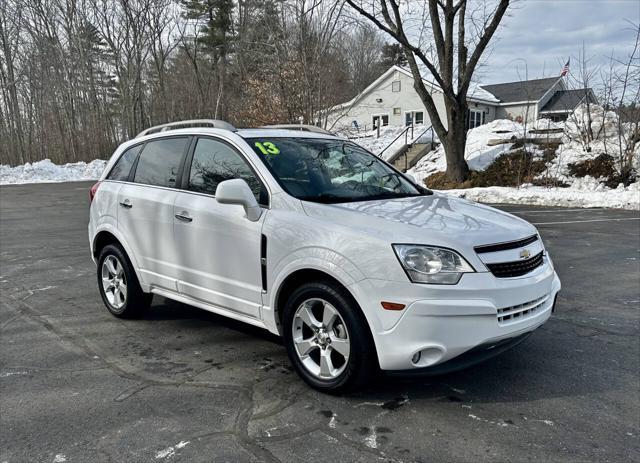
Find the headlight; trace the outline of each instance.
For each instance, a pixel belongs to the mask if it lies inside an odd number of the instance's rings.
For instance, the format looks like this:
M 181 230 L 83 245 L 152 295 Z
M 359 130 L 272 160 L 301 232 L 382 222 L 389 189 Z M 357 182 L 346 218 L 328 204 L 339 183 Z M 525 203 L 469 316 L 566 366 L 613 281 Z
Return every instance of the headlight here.
M 463 273 L 475 272 L 474 270 L 466 260 L 453 250 L 432 246 L 400 244 L 394 244 L 393 248 L 400 262 L 405 270 L 411 281 L 415 283 L 448 284 L 450 285 L 457 284 Z

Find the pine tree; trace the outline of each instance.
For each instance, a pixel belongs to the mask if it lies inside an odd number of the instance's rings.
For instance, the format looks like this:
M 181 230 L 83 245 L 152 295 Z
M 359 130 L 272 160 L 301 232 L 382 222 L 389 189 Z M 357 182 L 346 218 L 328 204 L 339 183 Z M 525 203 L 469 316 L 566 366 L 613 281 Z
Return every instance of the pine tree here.
M 385 68 L 388 68 L 395 65 L 403 67 L 407 66 L 408 62 L 403 49 L 401 45 L 397 43 L 383 45 L 382 50 L 382 63 Z

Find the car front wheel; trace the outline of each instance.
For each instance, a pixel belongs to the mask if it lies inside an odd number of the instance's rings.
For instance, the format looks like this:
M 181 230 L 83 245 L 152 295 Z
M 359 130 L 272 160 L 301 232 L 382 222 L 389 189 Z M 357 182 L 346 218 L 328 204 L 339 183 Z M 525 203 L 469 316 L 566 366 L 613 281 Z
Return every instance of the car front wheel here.
M 329 282 L 311 282 L 303 285 L 293 292 L 285 306 L 283 319 L 284 338 L 290 359 L 297 371 L 308 384 L 321 391 L 335 393 L 347 392 L 364 385 L 375 367 L 375 352 L 373 348 L 366 321 L 359 308 L 347 292 L 339 285 Z

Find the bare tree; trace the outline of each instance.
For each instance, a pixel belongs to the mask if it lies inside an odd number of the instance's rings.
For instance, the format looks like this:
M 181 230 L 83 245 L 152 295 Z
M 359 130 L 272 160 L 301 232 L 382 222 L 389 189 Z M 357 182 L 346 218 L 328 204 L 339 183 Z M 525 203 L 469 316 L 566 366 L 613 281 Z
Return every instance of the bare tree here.
M 484 4 L 472 10 L 467 0 L 426 0 L 426 5 L 421 12 L 411 12 L 413 17 L 421 16 L 418 38 L 412 29 L 406 29 L 407 20 L 397 0 L 345 0 L 352 8 L 403 46 L 414 80 L 414 87 L 427 110 L 434 129 L 445 149 L 447 164 L 447 177 L 460 183 L 466 179 L 469 170 L 464 157 L 466 140 L 467 96 L 474 72 L 505 14 L 511 0 L 498 0 L 493 9 Z M 421 67 L 432 77 L 443 93 L 446 112 L 444 121 L 439 114 L 433 96 L 423 81 L 424 76 Z M 422 46 L 421 40 L 427 35 L 435 48 Z
M 625 58 L 618 58 L 611 54 L 608 73 L 602 73 L 603 91 L 602 105 L 604 106 L 603 115 L 603 120 L 601 125 L 605 142 L 604 147 L 607 153 L 613 156 L 622 180 L 631 182 L 635 176 L 633 161 L 634 154 L 640 144 L 640 81 L 640 24 L 632 24 L 632 30 L 634 34 L 634 46 Z M 613 124 L 606 124 L 607 110 L 614 112 Z M 608 125 L 613 125 L 614 134 L 606 133 Z M 607 143 L 606 140 L 612 136 L 614 143 Z
M 14 159 L 22 163 L 26 161 L 26 157 L 22 113 L 20 109 L 18 93 L 18 78 L 15 67 L 22 26 L 21 6 L 19 0 L 8 0 L 0 3 L 0 58 L 0 82 L 2 90 L 0 94 L 2 105 L 0 132 L 3 139 L 9 140 L 9 144 L 1 143 L 0 150 L 3 158 Z
M 342 14 L 344 3 L 330 0 L 262 0 L 255 2 L 224 0 L 198 0 L 177 2 L 172 0 L 5 0 L 0 3 L 0 164 L 19 164 L 48 158 L 57 163 L 104 158 L 119 144 L 145 127 L 169 120 L 222 117 L 237 125 L 257 125 L 282 122 L 317 122 L 322 109 L 348 99 L 350 83 L 367 79 L 354 73 L 364 71 L 361 67 L 344 65 L 350 60 L 342 43 L 356 33 L 346 29 Z

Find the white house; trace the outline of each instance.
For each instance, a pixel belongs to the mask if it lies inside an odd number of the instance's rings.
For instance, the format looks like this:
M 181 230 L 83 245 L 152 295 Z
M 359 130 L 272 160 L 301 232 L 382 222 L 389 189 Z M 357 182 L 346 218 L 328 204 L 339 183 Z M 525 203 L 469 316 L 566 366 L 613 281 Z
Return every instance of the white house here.
M 547 117 L 556 120 L 566 119 L 567 115 L 586 98 L 596 101 L 591 89 L 583 90 L 567 90 L 564 81 L 561 77 L 548 78 L 489 85 L 474 86 L 468 94 L 469 112 L 467 122 L 468 128 L 473 128 L 496 119 L 511 119 L 521 121 L 532 121 L 541 117 Z M 367 131 L 378 126 L 421 124 L 428 126 L 430 121 L 426 110 L 413 86 L 413 78 L 411 72 L 399 66 L 394 66 L 389 69 L 353 99 L 329 109 L 327 117 L 327 129 L 334 129 L 347 126 Z M 439 87 L 433 83 L 425 80 L 425 87 L 430 90 L 442 121 L 446 124 L 444 97 Z

